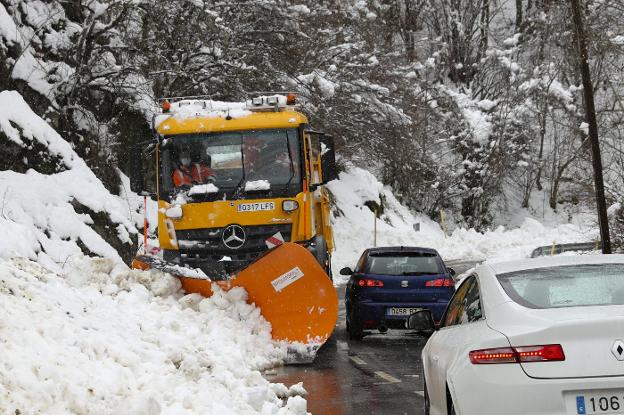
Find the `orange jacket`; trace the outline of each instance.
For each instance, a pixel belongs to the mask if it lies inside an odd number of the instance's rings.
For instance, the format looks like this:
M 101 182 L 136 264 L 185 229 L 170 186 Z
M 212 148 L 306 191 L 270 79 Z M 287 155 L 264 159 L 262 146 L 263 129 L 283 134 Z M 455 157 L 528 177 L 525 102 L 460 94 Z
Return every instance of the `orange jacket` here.
M 192 182 L 196 184 L 205 184 L 211 181 L 215 181 L 215 175 L 213 170 L 207 166 L 201 163 L 193 163 L 191 168 L 191 172 Z
M 192 175 L 190 170 L 186 167 L 182 166 L 182 167 L 176 169 L 173 174 L 172 178 L 175 186 L 178 187 L 185 185 L 190 186 L 192 183 Z

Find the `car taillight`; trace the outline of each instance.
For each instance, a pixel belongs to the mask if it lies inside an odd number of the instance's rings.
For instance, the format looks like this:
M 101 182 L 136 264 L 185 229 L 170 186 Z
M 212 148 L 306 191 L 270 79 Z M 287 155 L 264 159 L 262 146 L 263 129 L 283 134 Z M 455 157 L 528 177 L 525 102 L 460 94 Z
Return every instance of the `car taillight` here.
M 425 283 L 425 287 L 450 287 L 454 286 L 454 280 L 450 278 L 438 278 L 440 279 L 436 279 L 430 280 Z
M 553 345 L 531 346 L 515 347 L 515 349 L 518 354 L 520 362 L 530 362 L 553 361 L 565 361 L 565 355 L 562 348 L 558 343 Z
M 525 346 L 517 347 L 497 348 L 476 350 L 468 352 L 471 363 L 476 364 L 522 363 L 529 362 L 560 361 L 564 361 L 566 357 L 560 344 L 555 344 L 551 345 Z
M 361 287 L 383 287 L 384 285 L 383 281 L 371 279 L 359 279 L 357 284 Z

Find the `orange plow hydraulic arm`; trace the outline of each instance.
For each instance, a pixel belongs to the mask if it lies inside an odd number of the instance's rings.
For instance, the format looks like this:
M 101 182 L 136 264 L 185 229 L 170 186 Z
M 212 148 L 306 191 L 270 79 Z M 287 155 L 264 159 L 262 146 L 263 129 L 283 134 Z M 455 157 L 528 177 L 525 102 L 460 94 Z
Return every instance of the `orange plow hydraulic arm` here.
M 244 287 L 248 294 L 248 302 L 253 303 L 260 308 L 263 316 L 272 326 L 272 336 L 274 340 L 287 342 L 291 345 L 290 350 L 297 354 L 290 363 L 303 363 L 311 361 L 319 347 L 326 342 L 333 332 L 338 317 L 338 300 L 335 289 L 330 279 L 311 253 L 303 247 L 294 243 L 284 243 L 270 251 L 226 281 L 217 281 L 218 285 L 227 290 L 233 287 Z M 156 267 L 179 277 L 186 293 L 198 293 L 207 297 L 212 295 L 211 280 L 194 276 L 186 272 L 176 272 L 180 267 L 169 267 L 169 269 L 156 265 Z M 133 260 L 133 268 L 147 269 L 152 267 L 150 259 L 143 256 Z

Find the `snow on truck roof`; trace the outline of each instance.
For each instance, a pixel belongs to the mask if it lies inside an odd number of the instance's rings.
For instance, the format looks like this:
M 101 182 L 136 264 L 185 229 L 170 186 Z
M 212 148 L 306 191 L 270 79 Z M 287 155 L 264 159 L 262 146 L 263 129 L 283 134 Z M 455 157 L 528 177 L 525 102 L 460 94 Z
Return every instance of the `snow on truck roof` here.
M 154 117 L 154 127 L 160 134 L 183 134 L 214 131 L 226 131 L 268 128 L 275 128 L 296 126 L 308 122 L 304 115 L 296 111 L 293 97 L 282 95 L 257 96 L 244 102 L 232 102 L 216 101 L 199 97 L 168 98 L 161 100 L 162 112 Z

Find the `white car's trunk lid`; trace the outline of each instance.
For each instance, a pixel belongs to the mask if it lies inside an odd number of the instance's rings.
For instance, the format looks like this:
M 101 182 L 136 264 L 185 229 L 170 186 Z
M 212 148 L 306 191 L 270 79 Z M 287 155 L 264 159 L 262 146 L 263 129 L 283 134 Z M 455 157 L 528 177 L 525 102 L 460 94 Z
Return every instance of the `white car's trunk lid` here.
M 565 361 L 520 363 L 522 367 L 529 377 L 540 378 L 568 378 L 618 376 L 624 375 L 624 306 L 601 306 L 597 307 L 579 307 L 544 309 L 523 309 L 523 313 L 512 313 L 517 321 L 505 320 L 504 328 L 496 318 L 488 319 L 488 325 L 506 335 L 512 347 L 555 344 L 561 344 L 565 355 Z M 507 302 L 507 306 L 518 307 Z

